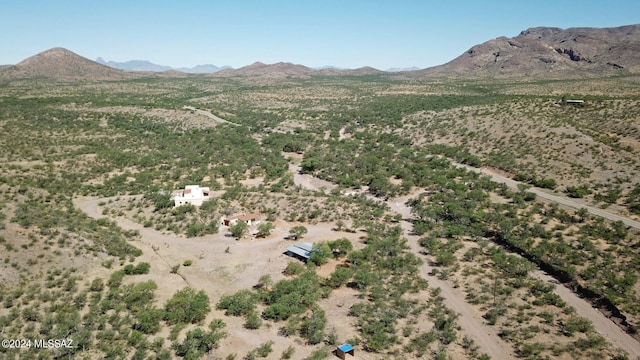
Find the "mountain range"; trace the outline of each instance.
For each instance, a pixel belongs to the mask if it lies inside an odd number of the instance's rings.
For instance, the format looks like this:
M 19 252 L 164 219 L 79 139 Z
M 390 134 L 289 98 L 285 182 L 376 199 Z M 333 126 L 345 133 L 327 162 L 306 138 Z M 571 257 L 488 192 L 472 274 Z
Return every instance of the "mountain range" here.
M 106 61 L 102 57 L 98 57 L 95 62 L 114 68 L 127 71 L 155 72 L 176 71 L 189 74 L 211 74 L 223 70 L 233 69 L 233 67 L 227 65 L 221 67 L 210 64 L 199 65 L 192 67 L 181 67 L 177 68 L 158 64 L 145 60 L 132 60 L 124 62 Z M 333 73 L 329 70 L 350 70 L 332 66 L 325 66 L 311 69 L 327 73 Z M 411 67 L 409 68 L 390 68 L 384 71 L 387 72 L 397 72 L 418 70 L 421 68 L 415 67 Z M 251 65 L 258 65 L 263 63 L 257 62 Z M 276 63 L 280 65 L 285 63 Z
M 513 38 L 501 37 L 476 45 L 446 64 L 420 70 L 392 72 L 401 76 L 420 77 L 577 77 L 640 73 L 640 24 L 614 28 L 574 28 L 564 29 L 548 27 L 529 28 Z M 174 69 L 144 61 L 132 61 L 121 63 L 102 60 L 92 61 L 63 48 L 53 48 L 26 59 L 16 65 L 0 66 L 0 78 L 8 79 L 25 78 L 48 78 L 60 80 L 114 80 L 153 76 L 185 76 L 189 73 L 209 73 L 203 76 L 228 77 L 254 77 L 275 78 L 308 77 L 319 75 L 366 75 L 391 73 L 368 67 L 356 69 L 339 69 L 330 67 L 315 69 L 302 65 L 283 62 L 272 64 L 255 63 L 236 69 L 211 65 L 202 65 L 191 68 Z
M 185 73 L 195 74 L 214 73 L 224 69 L 231 68 L 230 66 L 219 67 L 211 64 L 198 65 L 190 68 L 186 67 L 174 68 L 169 66 L 159 65 L 146 60 L 133 60 L 124 62 L 106 61 L 99 56 L 96 60 L 97 63 L 121 70 L 130 71 L 155 72 L 161 72 L 173 70 Z

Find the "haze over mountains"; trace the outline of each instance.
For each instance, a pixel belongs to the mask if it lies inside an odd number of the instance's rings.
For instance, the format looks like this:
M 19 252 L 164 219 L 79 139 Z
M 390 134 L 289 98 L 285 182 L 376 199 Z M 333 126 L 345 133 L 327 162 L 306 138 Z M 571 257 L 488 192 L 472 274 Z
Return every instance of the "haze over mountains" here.
M 173 70 L 185 73 L 203 74 L 204 73 L 214 73 L 224 69 L 231 68 L 230 66 L 219 67 L 211 64 L 198 65 L 190 68 L 186 67 L 174 68 L 173 67 L 156 64 L 146 60 L 133 60 L 124 62 L 106 61 L 102 58 L 98 57 L 95 62 L 114 68 L 127 71 L 157 72 L 161 72 Z
M 222 70 L 233 70 L 233 67 L 226 65 L 221 67 L 210 64 L 199 65 L 192 67 L 181 67 L 177 68 L 158 64 L 145 60 L 132 60 L 124 62 L 109 61 L 105 60 L 101 57 L 97 57 L 96 62 L 114 68 L 127 71 L 158 72 L 172 71 L 177 71 L 190 74 L 208 74 L 215 73 Z M 388 72 L 395 72 L 419 70 L 421 69 L 417 67 L 412 67 L 408 68 L 390 68 L 383 71 Z M 327 72 L 331 70 L 350 70 L 332 66 L 325 66 L 311 69 Z M 263 64 L 261 62 L 257 62 L 251 65 Z
M 430 77 L 436 76 L 509 77 L 536 76 L 557 77 L 594 76 L 634 73 L 640 72 L 640 24 L 613 28 L 574 28 L 566 29 L 543 27 L 530 28 L 511 38 L 500 37 L 475 46 L 446 64 L 421 70 L 402 71 L 403 76 Z M 65 80 L 83 79 L 88 80 L 121 79 L 149 76 L 149 72 L 162 76 L 174 76 L 191 73 L 208 73 L 212 76 L 236 76 L 276 78 L 297 77 L 308 77 L 316 75 L 361 75 L 382 74 L 387 72 L 367 67 L 352 70 L 332 68 L 314 69 L 303 65 L 281 62 L 274 64 L 265 64 L 258 62 L 236 69 L 207 65 L 176 69 L 141 60 L 120 63 L 102 60 L 92 61 L 63 48 L 54 48 L 33 56 L 15 65 L 0 67 L 0 78 L 25 78 L 38 77 Z

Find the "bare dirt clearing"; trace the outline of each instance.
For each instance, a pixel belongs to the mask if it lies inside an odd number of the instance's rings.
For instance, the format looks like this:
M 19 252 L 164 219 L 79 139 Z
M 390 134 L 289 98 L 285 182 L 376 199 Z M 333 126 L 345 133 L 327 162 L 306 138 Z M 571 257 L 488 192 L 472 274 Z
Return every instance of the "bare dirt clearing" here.
M 143 250 L 143 255 L 138 259 L 152 264 L 150 274 L 141 276 L 140 279 L 155 281 L 159 286 L 157 293 L 157 304 L 163 304 L 176 291 L 188 285 L 196 289 L 203 289 L 210 297 L 212 304 L 217 303 L 221 296 L 231 294 L 243 289 L 249 289 L 256 285 L 262 275 L 270 275 L 273 280 L 277 281 L 284 278 L 282 272 L 289 261 L 298 261 L 285 255 L 285 249 L 294 242 L 284 239 L 288 234 L 288 226 L 283 222 L 277 222 L 275 231 L 268 238 L 251 240 L 250 238 L 238 240 L 226 235 L 226 228 L 221 228 L 221 233 L 212 236 L 188 238 L 165 234 L 151 228 L 147 228 L 123 216 L 112 218 L 123 230 L 139 230 L 142 240 L 133 244 Z M 222 341 L 219 353 L 225 355 L 235 353 L 239 350 L 250 350 L 270 340 L 274 341 L 274 354 L 281 354 L 290 344 L 297 349 L 294 359 L 301 359 L 318 346 L 300 344 L 292 338 L 278 336 L 278 326 L 265 326 L 257 330 L 248 330 L 243 327 L 243 318 L 224 317 L 230 336 Z M 309 231 L 301 241 L 313 243 L 347 237 L 357 246 L 359 234 L 332 231 L 332 224 L 308 225 Z M 343 290 L 332 293 L 330 297 L 322 301 L 323 307 L 327 309 L 328 315 L 334 313 L 344 315 L 352 304 L 361 300 L 357 298 L 357 292 L 352 290 Z M 109 198 L 84 198 L 74 198 L 74 205 L 91 217 L 98 219 L 103 217 L 100 204 L 108 202 Z M 354 328 L 350 321 L 331 318 L 328 327 L 335 330 L 340 339 L 347 339 L 354 336 Z M 327 273 L 324 267 L 332 268 L 336 265 L 329 263 L 318 269 L 319 273 Z M 223 317 L 222 312 L 215 310 L 208 317 Z M 170 274 L 171 267 L 181 264 L 177 274 Z M 181 265 L 185 260 L 192 260 L 192 265 L 186 267 Z

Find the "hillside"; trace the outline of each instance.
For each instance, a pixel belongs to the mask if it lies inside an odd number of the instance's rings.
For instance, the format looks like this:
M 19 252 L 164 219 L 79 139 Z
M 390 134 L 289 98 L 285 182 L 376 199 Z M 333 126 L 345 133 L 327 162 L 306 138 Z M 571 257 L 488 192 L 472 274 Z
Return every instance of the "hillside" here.
M 82 80 L 102 80 L 125 79 L 135 78 L 140 76 L 139 74 L 129 73 L 106 66 L 90 60 L 63 48 L 53 48 L 40 53 L 26 59 L 16 65 L 5 68 L 0 70 L 0 78 L 44 78 L 69 81 Z
M 512 38 L 500 37 L 475 46 L 446 64 L 422 70 L 416 73 L 423 75 L 449 75 L 482 77 L 491 76 L 511 77 L 534 76 L 570 77 L 583 76 L 599 76 L 605 74 L 620 74 L 640 72 L 640 59 L 637 55 L 640 51 L 640 24 L 611 28 L 570 28 L 565 30 L 557 28 L 537 27 L 522 31 L 518 36 Z

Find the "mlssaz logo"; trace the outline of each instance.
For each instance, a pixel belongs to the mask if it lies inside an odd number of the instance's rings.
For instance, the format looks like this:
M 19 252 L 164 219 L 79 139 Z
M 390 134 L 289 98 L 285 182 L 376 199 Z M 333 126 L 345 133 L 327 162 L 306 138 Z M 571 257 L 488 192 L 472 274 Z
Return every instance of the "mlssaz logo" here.
M 35 339 L 34 342 L 34 348 L 47 349 L 71 348 L 73 348 L 73 339 L 51 339 L 47 340 L 43 339 Z

